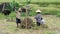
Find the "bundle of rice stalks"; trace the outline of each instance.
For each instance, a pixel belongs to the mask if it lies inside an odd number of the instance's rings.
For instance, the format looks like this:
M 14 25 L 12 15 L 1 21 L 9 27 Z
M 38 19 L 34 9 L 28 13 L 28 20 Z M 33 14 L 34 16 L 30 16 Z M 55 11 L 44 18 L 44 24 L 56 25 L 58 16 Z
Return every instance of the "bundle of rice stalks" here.
M 27 29 L 32 27 L 33 25 L 33 23 L 32 19 L 28 18 L 24 18 L 24 19 L 21 24 L 21 28 L 27 28 Z

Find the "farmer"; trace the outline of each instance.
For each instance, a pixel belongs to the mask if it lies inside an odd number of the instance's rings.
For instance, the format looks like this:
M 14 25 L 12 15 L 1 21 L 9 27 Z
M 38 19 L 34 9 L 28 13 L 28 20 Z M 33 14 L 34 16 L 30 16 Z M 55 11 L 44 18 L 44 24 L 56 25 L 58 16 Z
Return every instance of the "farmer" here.
M 42 25 L 41 24 L 42 15 L 41 17 L 41 11 L 39 9 L 35 12 L 37 13 L 35 17 L 37 25 L 38 26 Z
M 16 21 L 17 27 L 18 29 L 19 25 L 21 22 L 20 15 L 22 14 L 20 14 L 22 10 L 21 9 L 20 7 L 16 13 Z
M 35 17 L 37 25 L 38 26 L 42 25 L 43 27 L 47 27 L 44 19 L 42 18 L 41 11 L 39 9 L 36 11 L 37 15 Z

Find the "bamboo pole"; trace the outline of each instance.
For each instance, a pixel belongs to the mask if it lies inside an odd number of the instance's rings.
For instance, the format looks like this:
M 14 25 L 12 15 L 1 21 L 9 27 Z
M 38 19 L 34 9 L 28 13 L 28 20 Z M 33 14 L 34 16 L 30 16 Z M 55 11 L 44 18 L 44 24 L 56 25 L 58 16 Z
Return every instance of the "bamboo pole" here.
M 5 4 L 3 4 L 2 12 L 3 11 L 5 10 Z M 7 16 L 4 17 L 6 18 L 5 23 L 7 20 Z
M 2 10 L 3 12 L 5 8 L 5 4 L 4 3 Z
M 26 30 L 27 28 L 27 20 L 28 14 L 27 16 L 28 12 L 26 7 Z

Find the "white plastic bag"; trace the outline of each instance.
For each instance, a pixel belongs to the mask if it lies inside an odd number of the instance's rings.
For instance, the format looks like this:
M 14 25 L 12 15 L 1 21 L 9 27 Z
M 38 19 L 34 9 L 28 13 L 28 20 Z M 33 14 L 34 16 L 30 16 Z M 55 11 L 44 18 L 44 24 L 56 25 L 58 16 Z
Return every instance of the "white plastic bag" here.
M 46 24 L 44 19 L 42 19 L 41 22 L 41 24 Z

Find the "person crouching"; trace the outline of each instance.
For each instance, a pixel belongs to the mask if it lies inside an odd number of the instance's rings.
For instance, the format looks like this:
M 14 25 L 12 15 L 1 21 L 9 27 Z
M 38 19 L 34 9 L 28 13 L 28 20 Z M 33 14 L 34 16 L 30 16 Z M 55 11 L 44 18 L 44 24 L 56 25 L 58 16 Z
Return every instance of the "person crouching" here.
M 42 16 L 41 15 L 41 11 L 39 9 L 35 12 L 37 13 L 35 17 L 37 25 L 38 26 L 42 25 L 41 24 L 41 20 Z

